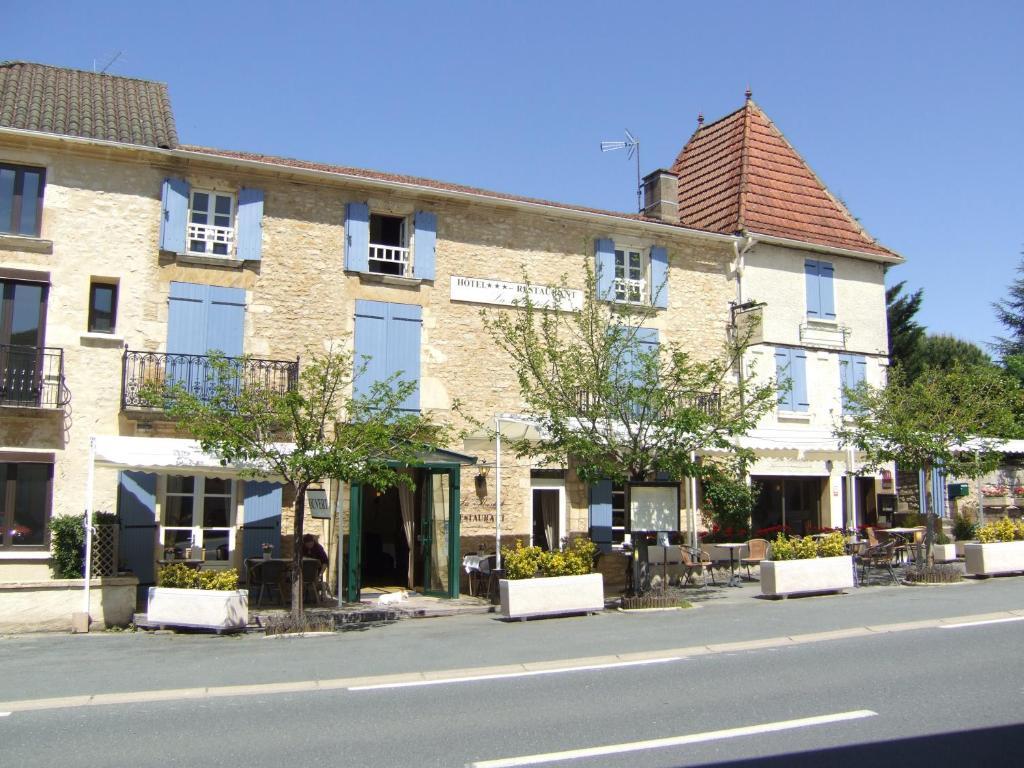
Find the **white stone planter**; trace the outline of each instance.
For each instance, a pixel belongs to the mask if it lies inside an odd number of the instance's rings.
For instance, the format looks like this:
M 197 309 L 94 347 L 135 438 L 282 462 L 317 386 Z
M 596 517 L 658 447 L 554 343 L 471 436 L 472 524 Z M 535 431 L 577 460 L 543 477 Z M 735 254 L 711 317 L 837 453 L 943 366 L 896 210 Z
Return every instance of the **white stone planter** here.
M 0 584 L 0 634 L 24 632 L 53 631 L 68 631 L 72 624 L 72 614 L 83 610 L 84 579 L 52 580 L 9 582 Z M 97 578 L 90 581 L 90 612 L 93 631 L 116 626 L 126 626 L 131 622 L 136 606 L 137 578 L 133 576 Z
M 219 631 L 244 629 L 248 623 L 248 590 L 226 591 L 151 587 L 149 590 L 147 620 L 152 624 L 210 629 Z
M 601 573 L 593 573 L 585 575 L 552 577 L 514 580 L 500 579 L 499 584 L 502 613 L 507 618 L 525 618 L 535 616 L 596 612 L 604 609 L 603 580 Z
M 971 575 L 992 575 L 1019 572 L 1024 572 L 1024 541 L 1014 541 L 984 544 L 969 542 L 964 546 L 966 574 Z
M 952 562 L 957 559 L 956 546 L 955 544 L 932 544 L 932 553 L 934 562 L 939 563 Z
M 955 552 L 958 557 L 964 557 L 965 555 L 964 548 L 966 544 L 973 543 L 978 543 L 974 540 L 966 540 L 962 541 L 954 541 Z
M 761 593 L 766 596 L 783 596 L 838 591 L 853 587 L 853 562 L 850 556 L 778 561 L 762 561 L 760 568 Z

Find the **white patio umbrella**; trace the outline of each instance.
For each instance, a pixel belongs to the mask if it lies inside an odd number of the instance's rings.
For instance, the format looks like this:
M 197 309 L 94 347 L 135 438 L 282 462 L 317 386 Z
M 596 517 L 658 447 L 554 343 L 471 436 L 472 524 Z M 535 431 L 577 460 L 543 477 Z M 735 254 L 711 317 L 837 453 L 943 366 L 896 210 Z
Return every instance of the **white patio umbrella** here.
M 493 416 L 493 428 L 489 427 L 481 428 L 470 434 L 464 440 L 464 450 L 468 453 L 475 453 L 493 448 L 496 453 L 496 519 L 495 523 L 496 561 L 496 568 L 501 569 L 501 439 L 520 441 L 525 440 L 536 442 L 543 438 L 539 424 L 527 415 L 506 413 Z

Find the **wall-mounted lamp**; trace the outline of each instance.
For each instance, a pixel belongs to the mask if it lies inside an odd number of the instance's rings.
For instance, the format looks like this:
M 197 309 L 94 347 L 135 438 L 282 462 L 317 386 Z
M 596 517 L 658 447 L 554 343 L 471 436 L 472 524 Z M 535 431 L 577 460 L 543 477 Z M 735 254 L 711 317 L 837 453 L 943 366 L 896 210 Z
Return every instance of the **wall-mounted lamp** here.
M 832 460 L 826 460 L 825 465 L 826 471 L 831 475 L 833 468 L 834 465 Z

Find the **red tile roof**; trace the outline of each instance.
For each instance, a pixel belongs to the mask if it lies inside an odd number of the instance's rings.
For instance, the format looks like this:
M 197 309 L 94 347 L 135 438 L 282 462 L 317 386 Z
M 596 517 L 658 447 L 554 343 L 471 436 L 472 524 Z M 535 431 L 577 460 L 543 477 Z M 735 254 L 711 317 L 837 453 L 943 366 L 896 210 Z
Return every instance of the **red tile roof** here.
M 678 156 L 671 170 L 678 175 L 680 221 L 685 226 L 730 234 L 749 232 L 878 255 L 897 256 L 878 243 L 864 230 L 840 201 L 834 197 L 772 122 L 752 100 L 748 99 L 742 108 L 713 123 L 699 127 Z

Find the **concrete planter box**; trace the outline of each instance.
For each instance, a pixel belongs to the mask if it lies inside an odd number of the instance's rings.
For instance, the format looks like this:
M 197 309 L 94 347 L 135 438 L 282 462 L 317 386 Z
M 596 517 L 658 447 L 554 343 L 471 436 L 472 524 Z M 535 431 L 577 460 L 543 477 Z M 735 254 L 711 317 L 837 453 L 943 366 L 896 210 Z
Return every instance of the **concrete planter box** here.
M 982 498 L 984 507 L 1004 507 L 1013 505 L 1013 497 L 1009 496 L 983 496 Z
M 523 618 L 549 615 L 596 612 L 604 610 L 603 580 L 600 572 L 586 575 L 551 577 L 513 580 L 501 579 L 499 583 L 502 614 L 507 618 Z
M 764 596 L 783 596 L 838 591 L 853 587 L 853 562 L 850 556 L 778 561 L 761 561 L 761 591 Z
M 149 591 L 147 617 L 149 624 L 211 629 L 218 631 L 244 629 L 248 623 L 248 590 L 226 591 L 151 587 Z
M 72 627 L 72 614 L 83 610 L 84 579 L 46 580 L 0 583 L 0 633 L 51 631 L 70 631 Z M 90 581 L 90 604 L 89 613 L 92 619 L 92 629 L 103 629 L 115 626 L 127 626 L 132 620 L 136 605 L 137 578 L 133 576 L 96 578 Z
M 1024 541 L 1014 541 L 985 544 L 979 543 L 968 543 L 964 546 L 966 573 L 970 575 L 980 575 L 984 576 L 1018 572 L 1024 572 Z
M 952 562 L 957 559 L 956 544 L 932 544 L 932 553 L 934 562 L 939 563 Z
M 966 540 L 962 541 L 958 541 L 954 542 L 955 552 L 957 557 L 964 557 L 965 555 L 964 548 L 966 544 L 973 543 L 978 543 L 974 540 Z

